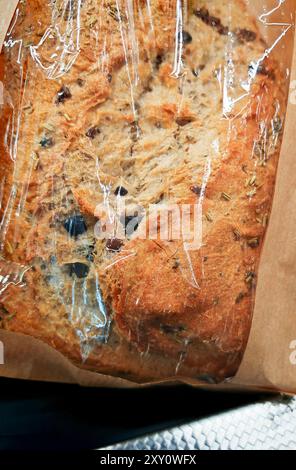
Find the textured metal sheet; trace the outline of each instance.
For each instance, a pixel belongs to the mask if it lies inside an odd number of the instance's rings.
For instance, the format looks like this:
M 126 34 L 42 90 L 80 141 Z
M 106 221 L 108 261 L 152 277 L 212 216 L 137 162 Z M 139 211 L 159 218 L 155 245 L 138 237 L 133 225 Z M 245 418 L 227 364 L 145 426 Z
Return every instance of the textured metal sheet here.
M 296 398 L 285 397 L 252 405 L 184 425 L 153 434 L 105 448 L 109 450 L 224 450 L 296 450 Z

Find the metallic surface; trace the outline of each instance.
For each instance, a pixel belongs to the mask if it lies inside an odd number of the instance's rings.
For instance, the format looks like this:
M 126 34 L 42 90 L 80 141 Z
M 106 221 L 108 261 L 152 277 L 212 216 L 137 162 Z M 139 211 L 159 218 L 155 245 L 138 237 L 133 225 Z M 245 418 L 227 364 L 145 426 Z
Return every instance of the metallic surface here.
M 296 450 L 296 398 L 281 397 L 283 398 L 273 399 L 241 408 L 177 427 L 121 443 L 105 448 L 109 450 L 224 450 Z

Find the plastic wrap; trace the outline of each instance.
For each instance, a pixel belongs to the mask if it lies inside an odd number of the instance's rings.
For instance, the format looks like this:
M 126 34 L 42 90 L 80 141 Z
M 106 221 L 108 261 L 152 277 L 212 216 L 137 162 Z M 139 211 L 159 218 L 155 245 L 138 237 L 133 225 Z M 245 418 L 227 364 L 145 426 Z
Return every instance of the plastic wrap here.
M 269 2 L 268 7 L 258 2 L 228 1 L 134 0 L 97 1 L 91 0 L 20 1 L 5 39 L 1 59 L 2 96 L 0 146 L 1 150 L 0 311 L 2 328 L 40 338 L 79 365 L 107 374 L 130 378 L 135 381 L 182 377 L 213 383 L 235 376 L 246 347 L 252 320 L 260 257 L 270 214 L 283 129 L 290 72 L 287 66 L 291 53 L 285 49 L 285 38 L 292 28 L 291 10 L 284 1 Z

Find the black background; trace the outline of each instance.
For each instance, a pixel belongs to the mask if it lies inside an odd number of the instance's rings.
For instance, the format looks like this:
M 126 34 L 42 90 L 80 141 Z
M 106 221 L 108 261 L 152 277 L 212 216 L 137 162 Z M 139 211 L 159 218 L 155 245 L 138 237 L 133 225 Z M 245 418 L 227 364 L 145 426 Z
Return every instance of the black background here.
M 140 436 L 144 434 L 192 421 L 264 399 L 264 395 L 223 393 L 204 391 L 185 386 L 167 387 L 155 387 L 147 389 L 122 390 L 114 389 L 84 388 L 79 386 L 48 383 L 43 383 L 0 378 L 0 450 L 80 450 L 97 448 Z

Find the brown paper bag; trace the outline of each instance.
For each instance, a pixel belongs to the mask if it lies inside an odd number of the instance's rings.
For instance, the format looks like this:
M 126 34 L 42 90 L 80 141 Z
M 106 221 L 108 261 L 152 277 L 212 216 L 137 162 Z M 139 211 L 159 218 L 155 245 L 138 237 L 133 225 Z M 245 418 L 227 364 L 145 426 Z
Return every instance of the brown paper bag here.
M 288 0 L 280 7 L 284 14 L 277 18 L 277 1 L 271 0 L 266 3 L 270 11 L 274 7 L 273 27 L 267 26 L 261 21 L 262 32 L 269 44 L 274 46 L 274 52 L 278 57 L 282 67 L 292 70 L 290 94 L 287 109 L 287 116 L 278 172 L 272 212 L 260 264 L 258 285 L 252 327 L 247 348 L 240 368 L 235 378 L 219 388 L 234 389 L 247 388 L 271 390 L 279 390 L 289 393 L 296 393 L 296 216 L 296 178 L 295 137 L 294 124 L 296 120 L 296 38 L 294 32 L 295 4 L 294 0 Z M 110 377 L 80 369 L 72 364 L 59 353 L 40 341 L 27 336 L 0 330 L 0 343 L 3 347 L 0 352 L 0 375 L 7 377 L 76 383 L 88 386 L 110 386 L 119 387 L 148 386 L 134 384 L 126 380 Z M 19 0 L 0 0 L 0 49 Z M 254 0 L 251 6 L 255 13 L 262 10 L 262 1 Z M 279 31 L 286 31 L 278 42 Z M 279 23 L 287 25 L 281 27 Z

